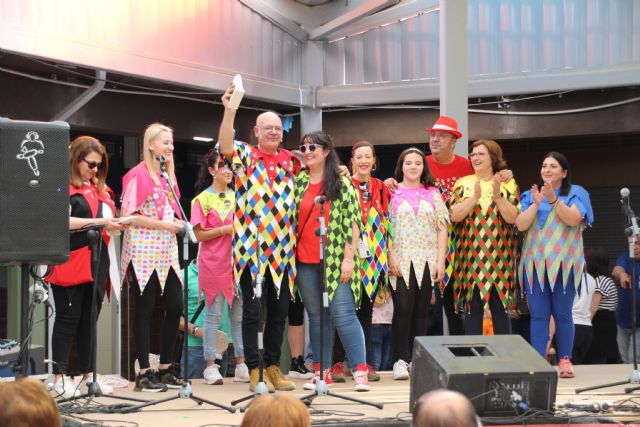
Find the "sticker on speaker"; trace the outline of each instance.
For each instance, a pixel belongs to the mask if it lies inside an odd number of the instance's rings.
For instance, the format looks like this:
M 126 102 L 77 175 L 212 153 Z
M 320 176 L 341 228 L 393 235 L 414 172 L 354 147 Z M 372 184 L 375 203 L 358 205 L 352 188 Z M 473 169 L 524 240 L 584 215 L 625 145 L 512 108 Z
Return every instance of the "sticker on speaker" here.
M 25 138 L 22 142 L 20 148 L 20 152 L 15 158 L 22 160 L 27 160 L 29 166 L 35 176 L 39 176 L 40 174 L 37 161 L 36 156 L 44 153 L 44 143 L 39 138 L 39 134 L 34 131 L 28 131 L 25 136 Z

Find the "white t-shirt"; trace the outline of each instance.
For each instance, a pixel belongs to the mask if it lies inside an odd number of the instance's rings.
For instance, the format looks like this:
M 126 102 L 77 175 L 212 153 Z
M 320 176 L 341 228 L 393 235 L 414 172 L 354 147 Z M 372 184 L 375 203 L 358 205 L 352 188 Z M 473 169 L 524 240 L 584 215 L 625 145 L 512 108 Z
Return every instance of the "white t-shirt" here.
M 574 324 L 592 326 L 590 309 L 592 300 L 595 290 L 596 283 L 594 278 L 586 272 L 584 273 L 580 288 L 580 293 L 576 292 L 572 310 Z

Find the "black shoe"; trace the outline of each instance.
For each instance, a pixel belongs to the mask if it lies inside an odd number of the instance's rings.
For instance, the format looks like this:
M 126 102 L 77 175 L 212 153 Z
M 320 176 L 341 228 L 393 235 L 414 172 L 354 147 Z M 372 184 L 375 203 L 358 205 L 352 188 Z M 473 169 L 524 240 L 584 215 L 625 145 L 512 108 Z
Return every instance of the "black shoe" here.
M 314 374 L 307 369 L 304 363 L 304 359 L 301 357 L 296 358 L 292 358 L 292 359 L 289 371 L 290 372 L 286 375 L 290 378 L 303 379 L 312 379 Z
M 169 388 L 175 388 L 173 389 L 181 388 L 184 384 L 184 380 L 180 375 L 178 370 L 172 365 L 166 369 L 159 369 L 158 374 L 161 383 L 165 385 Z
M 136 377 L 134 391 L 149 392 L 163 392 L 167 391 L 167 386 L 160 381 L 157 376 L 155 372 L 151 370 L 147 370 L 146 373 L 137 375 Z

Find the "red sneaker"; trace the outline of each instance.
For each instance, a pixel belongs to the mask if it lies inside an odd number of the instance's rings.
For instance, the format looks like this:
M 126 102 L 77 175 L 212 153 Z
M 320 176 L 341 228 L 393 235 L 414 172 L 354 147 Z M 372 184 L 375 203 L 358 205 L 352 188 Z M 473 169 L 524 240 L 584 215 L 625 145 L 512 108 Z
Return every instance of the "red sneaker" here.
M 575 376 L 573 365 L 567 355 L 560 360 L 558 364 L 559 370 L 559 377 L 562 378 L 574 378 Z
M 340 383 L 344 383 L 346 382 L 345 377 L 345 370 L 344 363 L 342 362 L 336 362 L 330 369 L 332 380 L 333 382 Z
M 368 383 L 368 368 L 366 364 L 357 364 L 356 370 L 353 374 L 355 384 L 354 386 L 354 390 L 360 392 L 365 391 L 369 391 L 370 387 Z
M 303 383 L 303 389 L 308 390 L 315 390 L 315 382 L 320 380 L 320 370 L 319 363 L 314 363 L 314 377 L 307 382 Z M 324 375 L 324 380 L 327 386 L 328 387 L 332 386 L 333 382 L 331 373 L 331 369 L 326 369 Z

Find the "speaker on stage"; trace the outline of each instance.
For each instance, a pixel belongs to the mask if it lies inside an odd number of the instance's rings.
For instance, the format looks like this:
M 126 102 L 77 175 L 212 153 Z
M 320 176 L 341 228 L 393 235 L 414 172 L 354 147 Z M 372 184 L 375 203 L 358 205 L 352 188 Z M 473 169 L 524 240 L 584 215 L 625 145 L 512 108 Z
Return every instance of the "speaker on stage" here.
M 497 335 L 495 336 L 449 336 L 415 337 L 411 369 L 410 398 L 410 411 L 414 408 L 416 400 L 426 392 L 441 388 L 458 391 L 471 399 L 478 414 L 482 416 L 512 416 L 516 414 L 515 407 L 552 410 L 555 399 L 558 373 L 520 335 Z
M 42 122 L 16 121 L 0 117 L 0 264 L 17 264 L 26 263 L 57 264 L 65 262 L 69 256 L 69 125 L 64 122 Z

